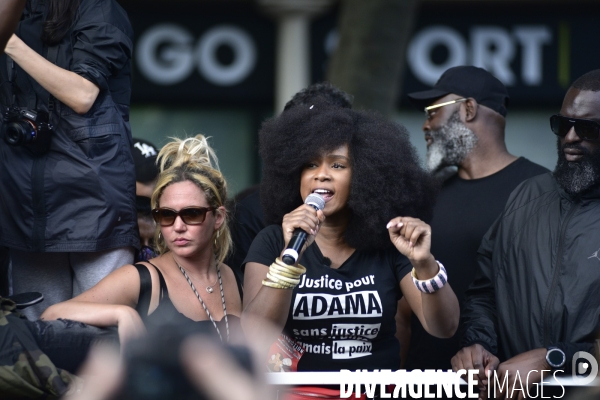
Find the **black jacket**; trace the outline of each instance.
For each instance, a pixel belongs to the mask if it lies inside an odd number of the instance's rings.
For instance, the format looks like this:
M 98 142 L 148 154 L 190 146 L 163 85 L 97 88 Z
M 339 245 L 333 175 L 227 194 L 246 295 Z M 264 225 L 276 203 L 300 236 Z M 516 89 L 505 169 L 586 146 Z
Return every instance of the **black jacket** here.
M 503 213 L 486 234 L 479 250 L 479 268 L 474 282 L 467 292 L 466 306 L 462 319 L 463 334 L 461 347 L 479 343 L 503 361 L 529 350 L 556 345 L 566 351 L 567 361 L 566 367 L 570 367 L 573 354 L 578 351 L 594 352 L 594 343 L 600 319 L 600 187 L 576 198 L 565 193 L 549 172 L 522 182 L 511 195 Z
M 129 121 L 129 100 L 131 89 L 132 29 L 126 14 L 115 0 L 82 0 L 74 25 L 57 47 L 57 56 L 54 62 L 62 68 L 75 72 L 99 86 L 100 92 L 92 108 L 85 115 L 80 115 L 55 99 L 55 109 L 49 116 L 54 128 L 49 151 L 41 156 L 35 155 L 24 147 L 13 147 L 0 140 L 0 244 L 17 250 L 43 252 L 90 252 L 125 246 L 139 246 L 135 205 L 135 182 L 133 158 L 130 151 L 132 142 Z M 25 12 L 16 33 L 26 43 L 44 57 L 48 57 L 48 49 L 40 40 L 46 5 L 44 0 L 28 0 Z M 48 93 L 17 65 L 14 92 L 17 106 L 48 111 Z M 1 103 L 4 109 L 10 104 L 6 55 L 0 57 L 0 76 L 2 83 Z

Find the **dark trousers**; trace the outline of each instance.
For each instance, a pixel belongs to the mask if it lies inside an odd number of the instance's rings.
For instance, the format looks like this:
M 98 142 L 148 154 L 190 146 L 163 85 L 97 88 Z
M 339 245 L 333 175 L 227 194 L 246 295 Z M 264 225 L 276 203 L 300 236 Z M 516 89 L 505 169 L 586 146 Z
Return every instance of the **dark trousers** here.
M 117 344 L 118 340 L 116 329 L 112 329 L 100 328 L 69 320 L 61 320 L 50 321 L 26 321 L 25 323 L 39 347 L 40 350 L 46 354 L 56 367 L 66 370 L 72 373 L 76 373 L 84 361 L 92 344 L 98 341 L 106 341 Z

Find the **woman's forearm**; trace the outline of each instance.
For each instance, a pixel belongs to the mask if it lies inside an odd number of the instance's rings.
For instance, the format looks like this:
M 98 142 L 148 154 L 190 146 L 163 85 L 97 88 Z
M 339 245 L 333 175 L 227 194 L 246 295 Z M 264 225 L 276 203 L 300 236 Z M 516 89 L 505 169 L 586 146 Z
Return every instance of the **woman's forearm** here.
M 424 293 L 418 290 L 414 284 L 410 273 L 402 279 L 400 286 L 403 293 L 411 309 L 419 319 L 425 330 L 430 334 L 437 337 L 444 338 L 452 337 L 456 331 L 458 326 L 460 313 L 458 301 L 452 289 L 448 283 L 433 293 Z M 423 273 L 425 279 L 432 278 Z M 419 280 L 421 275 L 416 275 Z
M 426 329 L 431 335 L 442 338 L 448 338 L 453 336 L 458 327 L 460 314 L 458 301 L 454 293 L 449 284 L 447 284 L 442 288 L 433 294 L 421 293 L 422 300 L 423 314 L 426 324 Z
M 82 322 L 91 325 L 101 327 L 118 326 L 119 319 L 122 317 L 122 313 L 126 312 L 125 308 L 128 308 L 135 312 L 131 307 L 121 305 L 74 301 L 70 300 L 65 302 L 55 304 L 46 309 L 42 314 L 40 319 L 47 320 L 53 320 L 61 318 Z
M 422 324 L 429 334 L 442 338 L 452 337 L 456 331 L 459 321 L 459 308 L 458 301 L 454 293 L 449 284 L 445 284 L 442 288 L 432 293 L 427 293 L 419 292 L 421 300 L 422 318 Z M 436 276 L 440 271 L 440 265 L 436 262 L 434 257 L 430 254 L 419 261 L 410 260 L 417 274 L 418 280 L 427 280 Z M 415 288 L 411 278 L 410 280 L 411 290 Z
M 32 49 L 14 34 L 10 39 L 6 47 L 5 51 L 13 60 L 45 89 L 57 99 L 78 113 L 83 114 L 87 112 L 93 105 L 99 93 L 99 88 L 95 84 L 75 73 L 59 67 L 47 60 Z
M 117 326 L 120 343 L 123 345 L 132 338 L 138 337 L 144 334 L 145 327 L 139 314 L 131 307 L 125 305 L 113 304 L 105 304 L 70 300 L 65 302 L 56 304 L 50 307 L 42 314 L 41 319 L 48 320 L 52 320 L 60 318 L 68 319 L 99 327 L 104 327 Z
M 292 290 L 284 289 L 266 288 L 260 290 L 256 297 L 252 301 L 244 310 L 243 315 L 269 321 L 277 327 L 282 329 L 287 319 L 292 296 Z
M 267 276 L 268 267 L 264 265 L 256 263 L 246 263 L 246 269 L 244 287 L 244 310 L 242 314 L 242 322 L 245 333 L 249 337 L 259 337 L 265 334 L 270 335 L 279 334 L 282 330 L 286 322 L 292 298 L 293 289 L 280 289 L 263 286 L 262 282 Z M 266 330 L 265 325 L 270 325 Z

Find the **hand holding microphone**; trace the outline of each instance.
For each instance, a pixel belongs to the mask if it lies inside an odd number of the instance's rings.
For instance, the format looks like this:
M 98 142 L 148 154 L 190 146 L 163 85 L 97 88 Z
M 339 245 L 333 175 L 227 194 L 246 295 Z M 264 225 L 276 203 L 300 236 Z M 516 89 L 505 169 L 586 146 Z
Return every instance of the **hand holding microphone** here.
M 301 252 L 310 235 L 316 235 L 320 223 L 322 222 L 314 212 L 303 206 L 286 215 L 283 222 L 284 228 L 284 237 L 288 236 L 291 229 L 284 226 L 289 225 L 295 226 L 291 237 L 285 250 L 282 255 L 282 261 L 289 265 L 293 265 L 297 262 Z M 323 197 L 315 193 L 311 193 L 305 200 L 304 204 L 311 206 L 315 211 L 323 210 L 325 203 Z

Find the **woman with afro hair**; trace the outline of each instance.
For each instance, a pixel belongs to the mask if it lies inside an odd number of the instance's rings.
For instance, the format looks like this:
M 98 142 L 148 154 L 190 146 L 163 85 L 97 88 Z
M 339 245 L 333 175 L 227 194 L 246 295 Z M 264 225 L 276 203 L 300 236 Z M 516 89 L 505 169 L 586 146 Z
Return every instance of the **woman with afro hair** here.
M 428 332 L 439 337 L 452 337 L 458 325 L 459 309 L 456 297 L 448 284 L 445 269 L 430 253 L 431 229 L 424 221 L 430 218 L 436 190 L 431 178 L 421 167 L 405 129 L 376 114 L 334 107 L 317 98 L 313 104 L 297 106 L 264 123 L 259 134 L 263 171 L 261 190 L 262 206 L 268 226 L 255 239 L 245 260 L 245 279 L 243 325 L 248 336 L 262 334 L 265 320 L 303 346 L 304 352 L 297 366 L 298 371 L 338 371 L 342 369 L 399 369 L 399 344 L 395 336 L 395 316 L 398 301 L 403 295 Z M 308 233 L 306 244 L 300 252 L 299 263 L 288 265 L 280 259 L 296 228 Z M 302 202 L 311 192 L 321 195 L 325 202 L 324 209 L 318 211 Z

